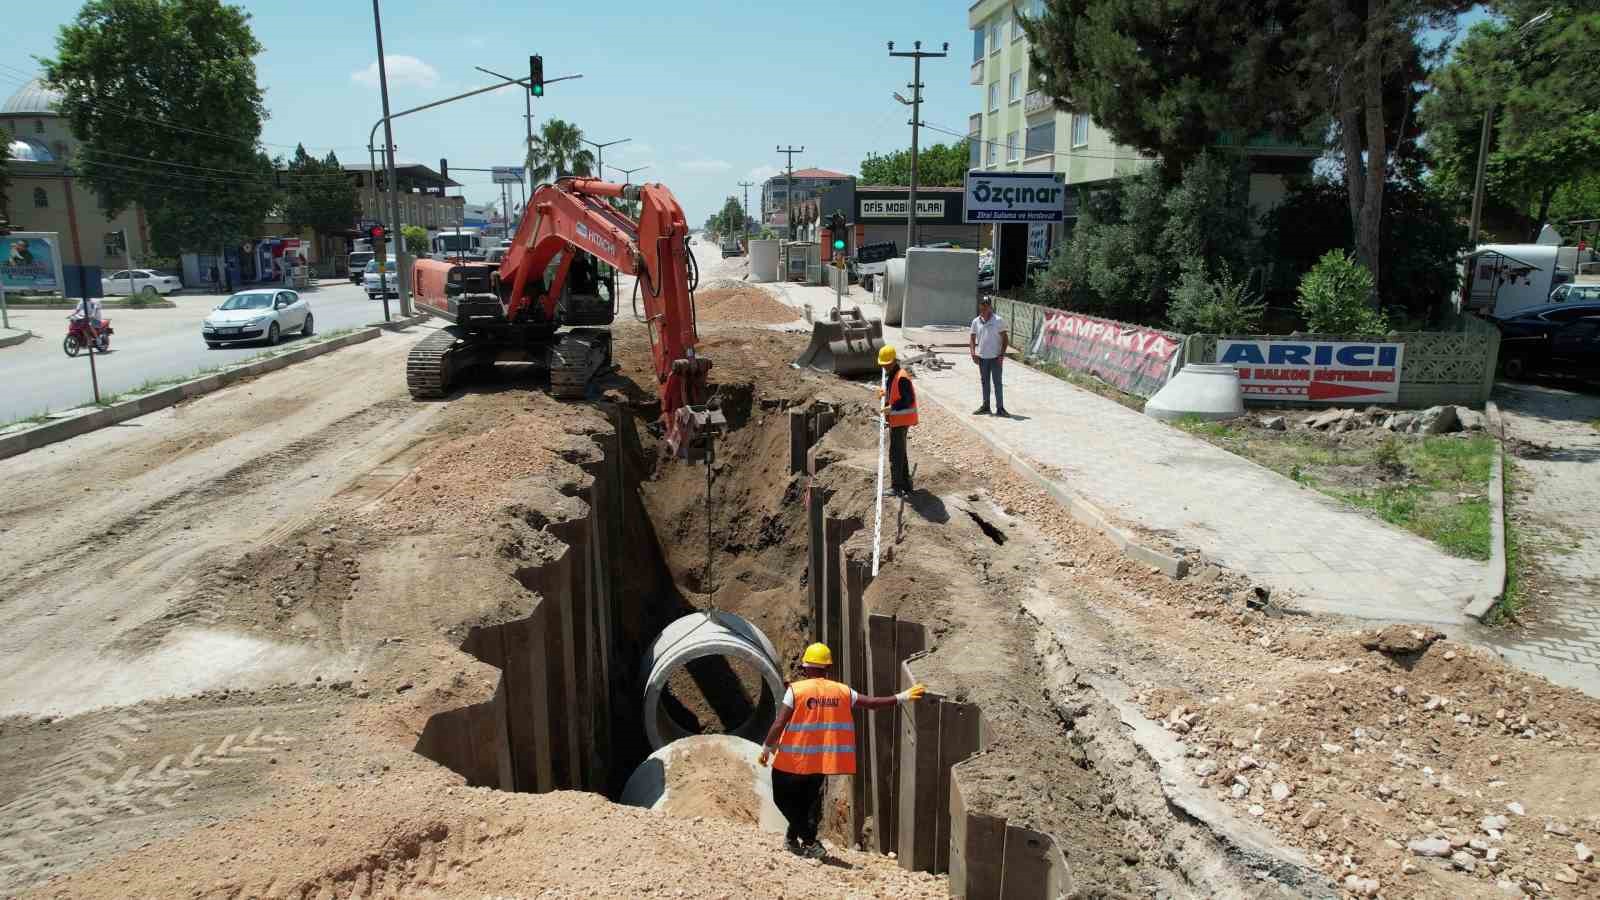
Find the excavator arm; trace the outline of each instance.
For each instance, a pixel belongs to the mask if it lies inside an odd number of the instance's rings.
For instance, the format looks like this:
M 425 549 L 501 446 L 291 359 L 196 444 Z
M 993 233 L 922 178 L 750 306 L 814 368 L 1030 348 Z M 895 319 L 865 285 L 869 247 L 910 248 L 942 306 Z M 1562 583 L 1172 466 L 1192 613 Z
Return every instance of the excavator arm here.
M 643 296 L 665 435 L 675 456 L 700 455 L 705 440 L 723 424 L 720 412 L 706 407 L 706 381 L 711 362 L 696 354 L 697 335 L 689 276 L 688 226 L 682 209 L 670 191 L 661 184 L 623 185 L 592 179 L 566 179 L 536 189 L 497 275 L 497 288 L 506 321 L 557 322 L 558 306 L 578 256 L 576 248 L 639 280 L 638 291 Z M 606 198 L 618 198 L 641 204 L 637 222 L 613 208 Z M 560 260 L 548 285 L 545 278 L 559 255 Z

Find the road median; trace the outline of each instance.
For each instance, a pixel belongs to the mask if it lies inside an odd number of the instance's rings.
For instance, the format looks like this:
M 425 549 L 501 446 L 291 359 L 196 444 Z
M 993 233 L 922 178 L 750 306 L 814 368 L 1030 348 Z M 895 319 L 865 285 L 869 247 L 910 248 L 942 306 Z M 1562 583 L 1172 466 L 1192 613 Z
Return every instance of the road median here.
M 102 407 L 62 412 L 63 418 L 0 435 L 0 460 L 167 408 L 185 400 L 204 395 L 241 380 L 274 371 L 346 347 L 372 340 L 380 336 L 381 329 L 372 327 L 271 357 L 200 377 Z

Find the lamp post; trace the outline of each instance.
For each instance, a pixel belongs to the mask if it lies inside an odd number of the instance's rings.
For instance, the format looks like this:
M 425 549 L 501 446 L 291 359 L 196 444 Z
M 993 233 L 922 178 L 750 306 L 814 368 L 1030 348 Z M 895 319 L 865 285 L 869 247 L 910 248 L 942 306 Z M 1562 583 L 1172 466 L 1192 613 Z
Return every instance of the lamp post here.
M 615 145 L 626 142 L 631 141 L 630 137 L 602 143 L 588 140 L 580 137 L 580 141 L 595 147 L 597 149 L 596 168 L 595 170 L 598 177 L 603 178 L 603 171 L 604 167 L 603 158 L 603 152 L 606 147 Z
M 913 94 L 909 103 L 912 108 L 911 126 L 912 130 L 910 181 L 908 196 L 907 252 L 913 245 L 915 237 L 916 213 L 916 194 L 918 174 L 918 132 L 920 113 L 921 92 L 924 85 L 920 81 L 920 63 L 923 58 L 941 58 L 947 56 L 948 42 L 943 44 L 942 52 L 921 51 L 921 41 L 914 42 L 914 50 L 895 52 L 892 40 L 888 44 L 889 56 L 894 57 L 908 57 L 914 60 L 913 82 L 909 85 Z M 905 104 L 905 99 L 897 95 L 896 99 Z

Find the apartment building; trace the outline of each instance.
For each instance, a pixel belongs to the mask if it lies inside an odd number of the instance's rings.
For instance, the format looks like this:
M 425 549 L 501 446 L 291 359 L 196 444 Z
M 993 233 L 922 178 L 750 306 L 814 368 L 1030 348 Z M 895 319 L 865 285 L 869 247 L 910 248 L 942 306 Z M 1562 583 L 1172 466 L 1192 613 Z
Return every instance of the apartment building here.
M 850 181 L 851 176 L 838 172 L 817 168 L 796 169 L 792 174 L 792 192 L 789 174 L 780 174 L 768 179 L 762 186 L 761 201 L 761 220 L 765 226 L 776 230 L 788 224 L 786 216 L 791 202 L 797 207 L 809 200 L 816 199 L 832 187 Z

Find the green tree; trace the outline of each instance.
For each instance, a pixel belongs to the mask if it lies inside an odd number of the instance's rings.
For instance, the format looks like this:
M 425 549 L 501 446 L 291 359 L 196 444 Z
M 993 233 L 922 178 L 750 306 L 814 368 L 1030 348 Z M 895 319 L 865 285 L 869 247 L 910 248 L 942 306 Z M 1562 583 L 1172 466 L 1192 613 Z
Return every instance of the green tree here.
M 1594 102 L 1592 66 L 1582 61 L 1600 58 L 1600 9 L 1592 3 L 1547 1 L 1536 4 L 1511 0 L 1492 5 L 1505 19 L 1480 22 L 1459 45 L 1449 63 L 1437 73 L 1421 111 L 1438 180 L 1466 210 L 1474 185 L 1484 110 L 1495 110 L 1485 180 L 1486 206 L 1510 212 L 1522 222 L 1529 240 L 1548 219 L 1558 191 L 1600 172 L 1600 107 Z M 1547 9 L 1552 15 L 1542 26 L 1521 29 L 1522 25 Z
M 736 197 L 729 195 L 721 211 L 713 217 L 714 227 L 718 234 L 725 235 L 735 235 L 743 233 L 745 226 L 745 217 L 742 205 Z
M 533 184 L 552 182 L 561 177 L 573 175 L 586 177 L 592 175 L 595 162 L 594 154 L 582 144 L 582 132 L 577 126 L 560 119 L 552 119 L 545 122 L 532 140 L 527 159 L 527 164 Z
M 1188 257 L 1181 266 L 1182 274 L 1168 310 L 1169 323 L 1174 330 L 1182 333 L 1227 334 L 1255 334 L 1261 326 L 1266 307 L 1258 295 L 1226 269 L 1214 280 L 1209 277 L 1202 260 L 1197 257 Z
M 1428 32 L 1452 26 L 1455 14 L 1473 5 L 1465 0 L 1261 0 L 1247 4 L 1226 0 L 1049 0 L 1041 16 L 1022 20 L 1031 39 L 1030 58 L 1042 88 L 1061 108 L 1090 114 L 1116 141 L 1159 156 L 1170 181 L 1203 149 L 1228 136 L 1236 143 L 1262 133 L 1293 135 L 1323 132 L 1331 114 L 1342 159 L 1356 254 L 1373 272 L 1379 272 L 1381 223 L 1387 169 L 1398 134 L 1403 138 Z
M 428 253 L 429 247 L 427 229 L 418 225 L 403 225 L 402 234 L 405 243 L 406 255 L 413 257 L 419 257 Z
M 968 148 L 963 141 L 919 147 L 917 164 L 918 168 L 918 184 L 928 186 L 963 186 L 969 160 Z M 860 182 L 869 185 L 909 185 L 911 166 L 910 152 L 908 148 L 882 155 L 871 153 L 860 163 Z
M 48 82 L 62 93 L 60 108 L 80 142 L 73 164 L 95 189 L 108 215 L 115 215 L 136 202 L 146 209 L 156 251 L 164 255 L 236 244 L 248 236 L 275 201 L 273 164 L 257 147 L 264 111 L 253 59 L 261 50 L 243 9 L 214 0 L 89 0 L 57 37 L 56 58 L 43 61 Z
M 1303 278 L 1299 288 L 1298 308 L 1311 333 L 1337 335 L 1377 335 L 1387 331 L 1387 322 L 1384 316 L 1370 305 L 1369 299 L 1375 292 L 1374 277 L 1365 267 L 1342 251 L 1329 250 Z
M 297 145 L 294 156 L 284 169 L 283 214 L 286 222 L 296 228 L 311 227 L 324 234 L 345 231 L 352 227 L 359 213 L 357 190 L 353 181 L 346 174 L 332 150 L 321 160 L 307 153 L 303 145 Z

